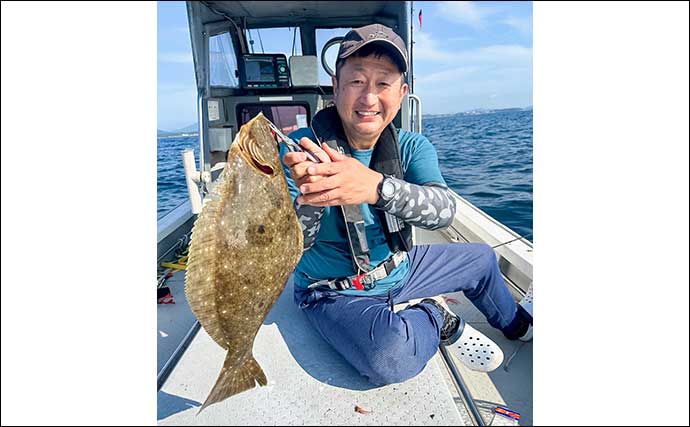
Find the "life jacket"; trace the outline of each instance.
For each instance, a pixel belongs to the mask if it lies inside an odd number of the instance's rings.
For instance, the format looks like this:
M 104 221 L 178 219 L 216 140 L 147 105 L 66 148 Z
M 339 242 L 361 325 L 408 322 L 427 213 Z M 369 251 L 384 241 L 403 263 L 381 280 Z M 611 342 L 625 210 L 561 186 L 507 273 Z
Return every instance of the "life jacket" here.
M 372 269 L 361 207 L 360 205 L 340 205 L 342 213 L 345 222 L 350 249 L 355 270 L 367 272 Z M 369 168 L 385 175 L 403 179 L 402 163 L 398 139 L 398 132 L 391 122 L 383 131 L 374 147 Z M 351 150 L 343 129 L 341 120 L 335 107 L 331 106 L 321 110 L 312 118 L 311 129 L 319 143 L 324 144 L 346 155 L 351 157 Z M 382 227 L 389 247 L 394 254 L 400 251 L 409 251 L 412 247 L 412 226 L 398 218 L 380 209 L 375 209 Z

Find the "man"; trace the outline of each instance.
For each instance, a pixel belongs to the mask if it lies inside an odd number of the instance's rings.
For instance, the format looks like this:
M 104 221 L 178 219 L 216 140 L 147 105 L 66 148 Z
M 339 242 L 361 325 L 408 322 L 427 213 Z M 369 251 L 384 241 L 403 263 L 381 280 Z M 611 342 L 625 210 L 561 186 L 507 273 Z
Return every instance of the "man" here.
M 298 218 L 304 231 L 305 251 L 294 273 L 295 301 L 319 333 L 363 375 L 376 385 L 402 382 L 417 375 L 436 352 L 440 342 L 448 346 L 461 339 L 461 343 L 448 348 L 473 370 L 490 371 L 499 366 L 503 357 L 497 345 L 445 308 L 435 296 L 449 292 L 462 291 L 487 318 L 491 325 L 501 330 L 510 339 L 531 339 L 532 310 L 531 297 L 517 305 L 503 282 L 492 248 L 484 244 L 411 245 L 411 225 L 433 230 L 448 226 L 454 218 L 455 206 L 439 169 L 436 152 L 432 144 L 422 135 L 395 129 L 391 124 L 408 89 L 404 79 L 408 63 L 405 43 L 390 29 L 378 23 L 350 31 L 341 42 L 333 82 L 335 106 L 318 111 L 309 128 L 300 129 L 289 135 L 321 161 L 313 164 L 304 152 L 288 152 L 282 147 L 283 162 Z M 392 304 L 419 298 L 424 300 L 395 313 Z M 471 346 L 474 353 L 462 350 Z

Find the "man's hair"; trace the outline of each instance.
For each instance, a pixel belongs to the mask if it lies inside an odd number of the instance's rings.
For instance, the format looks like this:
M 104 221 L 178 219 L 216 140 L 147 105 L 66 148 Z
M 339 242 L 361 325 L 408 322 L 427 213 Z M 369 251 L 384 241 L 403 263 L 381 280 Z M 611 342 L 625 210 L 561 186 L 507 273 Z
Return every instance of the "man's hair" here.
M 390 53 L 389 49 L 377 44 L 370 44 L 364 46 L 356 51 L 346 58 L 338 58 L 336 62 L 336 72 L 335 70 L 336 79 L 339 83 L 340 70 L 348 58 L 359 57 L 366 57 L 373 55 L 378 59 L 382 57 L 386 58 L 396 65 L 398 72 L 402 74 L 401 85 L 405 82 L 405 75 L 403 72 L 403 66 L 400 62 L 400 59 Z

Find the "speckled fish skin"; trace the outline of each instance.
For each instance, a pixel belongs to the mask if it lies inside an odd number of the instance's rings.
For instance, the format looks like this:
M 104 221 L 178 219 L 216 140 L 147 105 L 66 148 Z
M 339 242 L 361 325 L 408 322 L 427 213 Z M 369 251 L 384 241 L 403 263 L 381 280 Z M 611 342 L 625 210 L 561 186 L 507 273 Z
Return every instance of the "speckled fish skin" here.
M 303 234 L 295 213 L 279 157 L 277 145 L 264 114 L 260 114 L 241 128 L 228 154 L 227 165 L 194 224 L 186 274 L 186 295 L 191 309 L 208 334 L 222 347 L 228 351 L 223 367 L 215 384 L 199 412 L 207 406 L 254 387 L 256 382 L 263 386 L 267 384 L 266 376 L 252 354 L 253 342 L 263 321 L 283 290 L 287 280 L 301 257 L 303 245 Z

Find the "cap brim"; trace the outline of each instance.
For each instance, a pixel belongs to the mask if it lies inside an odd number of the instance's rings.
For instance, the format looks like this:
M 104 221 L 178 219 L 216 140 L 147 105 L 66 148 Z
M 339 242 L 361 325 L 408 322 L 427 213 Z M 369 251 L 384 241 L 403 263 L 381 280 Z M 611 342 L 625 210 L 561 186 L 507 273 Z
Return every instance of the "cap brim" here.
M 403 67 L 402 73 L 407 73 L 407 59 L 405 55 L 399 48 L 399 47 L 392 42 L 388 40 L 378 39 L 367 41 L 349 49 L 340 54 L 338 58 L 344 59 L 350 56 L 358 50 L 369 44 L 375 44 L 377 43 L 391 49 L 398 56 Z

